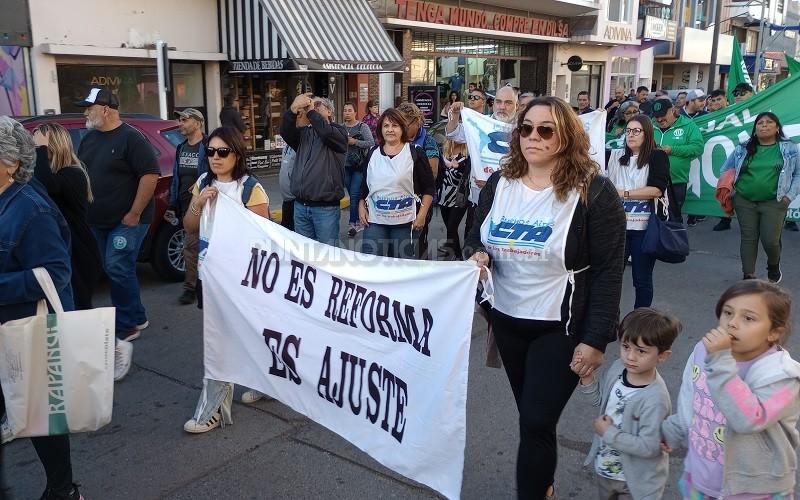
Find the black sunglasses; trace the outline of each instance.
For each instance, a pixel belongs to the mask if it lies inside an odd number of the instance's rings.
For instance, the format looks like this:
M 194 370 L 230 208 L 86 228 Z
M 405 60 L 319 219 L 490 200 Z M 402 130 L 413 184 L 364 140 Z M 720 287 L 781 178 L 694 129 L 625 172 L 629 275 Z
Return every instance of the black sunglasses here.
M 538 135 L 544 140 L 548 140 L 552 138 L 555 131 L 553 127 L 546 126 L 540 125 L 535 127 L 529 124 L 522 124 L 517 129 L 519 133 L 520 137 L 525 138 L 529 137 L 535 129 Z
M 743 90 L 733 91 L 733 96 L 737 97 L 738 96 L 745 96 L 750 91 Z
M 469 95 L 468 98 L 470 100 L 479 100 L 483 99 L 483 96 L 477 95 Z
M 227 158 L 232 151 L 232 149 L 227 147 L 213 148 L 215 147 L 205 147 L 206 156 L 209 158 L 213 157 L 216 153 L 221 159 Z

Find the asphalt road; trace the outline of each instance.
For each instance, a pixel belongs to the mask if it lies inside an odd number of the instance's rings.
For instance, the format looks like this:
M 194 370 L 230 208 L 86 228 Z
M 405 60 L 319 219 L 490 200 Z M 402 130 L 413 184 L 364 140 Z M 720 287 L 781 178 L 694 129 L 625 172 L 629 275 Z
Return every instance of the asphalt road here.
M 333 498 L 342 499 L 439 497 L 436 493 L 386 469 L 340 437 L 273 400 L 246 406 L 235 402 L 233 411 L 234 425 L 202 435 L 186 435 L 181 426 L 192 414 L 203 381 L 201 313 L 193 306 L 178 306 L 181 284 L 165 283 L 154 276 L 148 264 L 139 266 L 144 300 L 152 326 L 135 343 L 134 364 L 128 377 L 116 386 L 113 423 L 98 432 L 72 437 L 72 457 L 75 477 L 87 500 L 140 499 L 198 499 Z M 517 438 L 517 411 L 503 370 L 484 367 L 486 324 L 477 316 L 473 326 L 467 410 L 467 438 L 462 495 L 466 499 L 515 499 L 515 462 Z M 713 219 L 690 229 L 693 252 L 686 263 L 678 265 L 656 264 L 654 307 L 672 311 L 683 321 L 684 329 L 674 348 L 674 355 L 660 370 L 675 398 L 684 364 L 694 344 L 715 324 L 714 303 L 723 290 L 741 277 L 738 255 L 738 227 L 723 233 L 712 233 Z M 572 398 L 559 425 L 560 453 L 556 484 L 559 499 L 596 499 L 592 471 L 581 467 L 592 436 L 592 421 L 597 411 L 578 397 Z M 14 499 L 37 499 L 45 485 L 43 471 L 28 440 L 10 442 L 5 453 L 6 476 Z M 795 292 L 800 282 L 800 264 L 796 258 L 800 233 L 784 233 L 784 285 Z M 667 498 L 678 498 L 676 484 L 681 468 L 681 457 L 673 457 Z M 628 269 L 621 309 L 625 313 L 632 308 L 633 296 Z M 431 232 L 432 238 L 442 238 L 443 228 L 437 212 Z M 96 305 L 108 304 L 107 287 L 97 293 Z M 606 352 L 609 362 L 617 357 L 618 347 L 612 343 Z M 796 337 L 787 342 L 790 350 L 798 341 Z M 764 275 L 763 254 L 759 263 L 760 274 Z M 278 197 L 269 189 L 274 204 Z M 345 211 L 341 228 L 346 229 Z

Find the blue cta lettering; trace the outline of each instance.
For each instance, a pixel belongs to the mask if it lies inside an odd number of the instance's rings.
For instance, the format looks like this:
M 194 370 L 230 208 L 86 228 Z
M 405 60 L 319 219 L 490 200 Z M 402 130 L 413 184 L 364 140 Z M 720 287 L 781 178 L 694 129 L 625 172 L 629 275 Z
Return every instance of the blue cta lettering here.
M 623 204 L 625 212 L 632 213 L 650 213 L 650 200 L 625 200 Z
M 541 242 L 545 242 L 552 233 L 552 226 L 536 226 L 520 223 L 514 223 L 506 221 L 501 221 L 500 223 L 491 227 L 490 234 L 495 237 L 515 240 Z
M 509 152 L 510 133 L 502 131 L 496 131 L 488 134 L 490 141 L 488 145 L 488 149 L 494 153 L 505 154 Z
M 398 210 L 407 208 L 412 206 L 414 199 L 413 197 L 410 197 L 402 199 L 389 199 L 391 200 L 381 199 L 376 201 L 376 207 L 381 210 Z

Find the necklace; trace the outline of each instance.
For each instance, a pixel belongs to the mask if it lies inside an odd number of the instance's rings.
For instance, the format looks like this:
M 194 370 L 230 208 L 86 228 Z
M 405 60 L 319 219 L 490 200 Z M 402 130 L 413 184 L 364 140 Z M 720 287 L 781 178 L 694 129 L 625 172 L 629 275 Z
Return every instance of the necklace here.
M 525 178 L 532 187 L 536 190 L 543 190 L 548 188 L 552 186 L 552 181 L 548 179 L 548 181 L 543 183 L 538 182 L 529 175 L 526 175 Z

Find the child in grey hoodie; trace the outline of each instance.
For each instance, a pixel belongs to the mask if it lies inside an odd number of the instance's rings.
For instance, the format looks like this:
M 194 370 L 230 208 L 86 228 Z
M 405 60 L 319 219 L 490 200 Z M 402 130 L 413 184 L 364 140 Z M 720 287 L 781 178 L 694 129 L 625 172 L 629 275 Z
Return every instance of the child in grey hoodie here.
M 596 434 L 584 465 L 594 464 L 600 500 L 616 499 L 656 500 L 662 497 L 668 476 L 668 455 L 660 446 L 661 437 L 660 430 L 661 424 L 671 411 L 670 397 L 665 383 L 658 373 L 657 366 L 671 355 L 671 346 L 681 329 L 680 322 L 672 316 L 650 308 L 639 308 L 628 314 L 621 323 L 619 332 L 620 358 L 608 369 L 600 382 L 592 375 L 582 378 L 578 391 L 594 398 L 593 404 L 601 408 L 600 415 L 594 422 Z
M 800 411 L 800 365 L 779 345 L 788 335 L 791 316 L 791 296 L 783 289 L 766 281 L 746 280 L 735 284 L 724 293 L 715 307 L 719 323 L 696 346 L 687 363 L 679 396 L 677 414 L 671 416 L 661 425 L 667 451 L 680 446 L 687 447 L 683 476 L 679 484 L 683 497 L 700 500 L 722 498 L 728 500 L 793 499 L 797 462 L 796 451 L 800 437 L 796 428 Z

